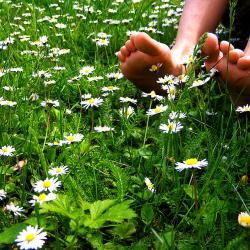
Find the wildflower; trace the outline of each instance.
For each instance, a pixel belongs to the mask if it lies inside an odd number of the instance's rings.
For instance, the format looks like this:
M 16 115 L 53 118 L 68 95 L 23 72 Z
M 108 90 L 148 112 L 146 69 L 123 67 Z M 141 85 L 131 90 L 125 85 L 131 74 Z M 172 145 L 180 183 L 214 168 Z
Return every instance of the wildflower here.
M 176 77 L 172 75 L 166 75 L 163 77 L 157 78 L 159 79 L 155 82 L 162 84 L 177 84 L 178 82 Z
M 130 102 L 134 104 L 138 103 L 137 102 L 137 101 L 138 100 L 127 97 L 121 97 L 119 98 L 120 102 L 125 103 Z
M 7 193 L 2 189 L 0 189 L 0 201 L 4 199 L 2 198 L 5 198 Z
M 210 77 L 208 77 L 203 80 L 199 79 L 194 81 L 190 87 L 188 88 L 192 88 L 197 87 L 203 85 L 210 80 Z
M 65 144 L 70 144 L 74 142 L 78 142 L 82 141 L 84 136 L 83 135 L 78 133 L 79 134 L 75 134 L 70 133 L 70 134 L 65 136 L 64 135 L 65 139 L 63 142 L 67 143 Z
M 89 107 L 93 107 L 93 106 L 97 107 L 101 105 L 103 103 L 103 99 L 99 98 L 91 98 L 80 102 L 80 104 L 84 106 L 84 108 L 88 109 Z
M 184 163 L 178 162 L 176 163 L 177 167 L 176 168 L 177 171 L 181 171 L 185 169 L 189 169 L 194 168 L 201 169 L 201 167 L 205 167 L 209 164 L 208 163 L 206 159 L 204 159 L 200 161 L 196 158 L 191 158 L 189 159 L 188 159 L 184 161 L 182 162 Z
M 239 106 L 236 110 L 236 111 L 241 113 L 245 112 L 249 112 L 250 110 L 250 105 L 248 104 L 247 104 L 243 106 Z
M 56 28 L 63 29 L 67 27 L 65 24 L 61 23 L 56 23 L 55 26 Z
M 114 86 L 110 85 L 110 86 L 105 87 L 107 86 L 105 86 L 101 88 L 102 91 L 107 92 L 114 92 L 115 90 L 119 90 L 119 87 Z
M 104 126 L 96 126 L 98 127 L 94 127 L 94 130 L 99 133 L 101 132 L 105 132 L 112 131 L 115 129 L 110 127 Z
M 68 167 L 66 166 L 57 166 L 59 167 L 54 167 L 47 172 L 52 176 L 56 176 L 66 174 L 68 171 Z
M 134 113 L 134 108 L 130 106 L 122 108 L 119 110 L 119 114 L 122 116 L 126 116 L 124 117 L 128 118 L 134 114 L 135 112 Z
M 154 185 L 150 180 L 148 177 L 144 177 L 146 178 L 144 180 L 147 187 L 150 192 L 154 193 L 155 192 Z
M 238 216 L 238 222 L 241 226 L 245 227 L 250 228 L 250 214 L 246 212 L 241 212 Z
M 109 42 L 110 41 L 106 38 L 98 38 L 93 40 L 95 41 L 97 46 L 108 46 Z
M 21 212 L 25 210 L 21 207 L 17 206 L 16 206 L 11 202 L 10 204 L 6 205 L 6 209 L 11 212 L 13 212 L 15 216 L 21 216 Z
M 157 65 L 152 65 L 149 70 L 149 71 L 154 72 L 160 71 L 159 70 L 162 65 L 162 63 L 158 63 Z
M 45 180 L 40 180 L 35 183 L 34 188 L 35 192 L 38 192 L 39 193 L 43 191 L 47 191 L 51 192 L 56 191 L 59 186 L 60 188 L 61 182 L 59 181 L 55 178 L 51 178 L 51 179 L 46 178 Z
M 148 115 L 153 116 L 153 115 L 161 113 L 167 110 L 168 106 L 161 105 L 157 105 L 154 109 L 150 109 L 145 113 Z
M 42 248 L 43 244 L 44 246 L 45 240 L 48 238 L 46 237 L 47 233 L 46 232 L 42 232 L 44 228 L 38 229 L 38 226 L 32 227 L 34 226 L 27 226 L 27 228 L 20 232 L 15 241 L 18 242 L 16 246 L 20 246 L 20 249 L 37 249 Z
M 180 82 L 183 83 L 187 82 L 189 78 L 189 76 L 184 74 L 183 74 L 181 75 L 180 75 L 177 77 Z
M 162 133 L 170 133 L 170 134 L 179 132 L 183 127 L 181 123 L 180 122 L 172 121 L 171 122 L 169 119 L 168 124 L 162 124 L 158 127 L 164 132 Z
M 176 89 L 175 85 L 173 84 L 169 84 L 171 85 L 162 85 L 162 89 L 166 91 L 167 91 L 168 95 L 168 99 L 170 100 L 174 100 L 176 95 L 177 90 Z
M 151 91 L 150 93 L 142 93 L 142 96 L 145 97 L 151 97 L 153 99 L 159 100 L 159 101 L 164 99 L 164 97 L 156 94 L 155 91 Z
M 92 73 L 95 69 L 93 66 L 85 66 L 81 68 L 80 71 L 80 75 L 86 75 L 86 76 Z
M 41 204 L 48 201 L 54 200 L 56 199 L 56 195 L 54 193 L 50 193 L 46 194 L 45 193 L 41 193 L 39 196 L 35 195 L 33 195 L 32 200 L 29 201 L 29 203 L 33 206 L 35 206 L 36 202 L 37 203 Z
M 41 102 L 41 106 L 44 107 L 48 106 L 49 105 L 53 107 L 59 107 L 60 105 L 58 100 L 52 100 L 48 99 L 46 100 Z
M 118 80 L 122 78 L 123 78 L 123 74 L 119 72 L 115 72 L 117 73 L 108 73 L 106 76 L 110 79 Z
M 88 77 L 88 80 L 89 82 L 102 80 L 104 78 L 101 76 L 95 76 L 93 77 Z
M 11 146 L 2 146 L 4 147 L 0 148 L 0 157 L 1 155 L 4 156 L 12 156 L 13 154 L 11 153 L 15 152 L 15 148 Z
M 169 114 L 169 118 L 172 120 L 178 119 L 182 119 L 186 117 L 186 114 L 182 112 L 177 112 L 173 111 Z

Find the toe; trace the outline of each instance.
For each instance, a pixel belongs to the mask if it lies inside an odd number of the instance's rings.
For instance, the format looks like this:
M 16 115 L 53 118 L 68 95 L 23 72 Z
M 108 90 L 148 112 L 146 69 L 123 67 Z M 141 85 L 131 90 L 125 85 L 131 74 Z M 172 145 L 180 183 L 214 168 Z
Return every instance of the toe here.
M 218 39 L 216 35 L 212 33 L 208 33 L 207 37 L 203 46 L 202 51 L 205 56 L 208 56 L 207 62 L 208 60 L 208 62 L 217 61 L 217 60 L 219 56 L 219 46 Z
M 230 50 L 229 53 L 229 59 L 230 63 L 236 64 L 240 57 L 241 58 L 243 55 L 244 57 L 244 52 L 242 50 L 238 49 L 232 49 L 234 50 Z
M 133 52 L 137 51 L 136 50 L 136 48 L 133 42 L 134 41 L 129 40 L 125 43 L 125 47 L 126 47 L 128 51 Z
M 136 48 L 138 50 L 142 52 L 151 56 L 157 56 L 162 55 L 162 54 L 167 52 L 169 49 L 165 44 L 162 44 L 151 38 L 150 36 L 143 32 L 139 32 L 132 37 L 133 38 L 132 41 L 133 41 Z
M 122 62 L 125 62 L 126 58 L 119 50 L 117 57 L 118 55 L 118 59 Z
M 228 54 L 228 52 L 234 49 L 233 45 L 226 41 L 222 41 L 220 44 L 220 49 L 224 55 Z
M 237 63 L 238 68 L 244 70 L 250 69 L 250 56 L 246 55 L 240 58 L 239 59 Z
M 122 55 L 126 57 L 130 55 L 130 51 L 124 46 L 122 47 L 121 47 L 120 51 Z

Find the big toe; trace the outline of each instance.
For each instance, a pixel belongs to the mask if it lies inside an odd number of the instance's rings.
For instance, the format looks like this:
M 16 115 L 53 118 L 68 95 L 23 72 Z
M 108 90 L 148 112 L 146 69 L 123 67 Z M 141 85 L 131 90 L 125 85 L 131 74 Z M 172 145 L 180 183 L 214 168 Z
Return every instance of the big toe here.
M 237 63 L 238 68 L 242 69 L 243 70 L 250 69 L 250 56 L 246 55 L 240 58 L 239 59 Z
M 208 34 L 202 49 L 203 54 L 208 57 L 207 62 L 210 62 L 217 61 L 217 60 L 219 56 L 220 51 L 219 50 L 219 46 L 218 39 L 216 35 L 212 33 L 208 33 Z
M 131 39 L 137 49 L 142 52 L 151 56 L 159 56 L 168 51 L 170 51 L 170 50 L 167 45 L 161 43 L 151 38 L 150 36 L 143 32 L 139 32 L 131 36 Z

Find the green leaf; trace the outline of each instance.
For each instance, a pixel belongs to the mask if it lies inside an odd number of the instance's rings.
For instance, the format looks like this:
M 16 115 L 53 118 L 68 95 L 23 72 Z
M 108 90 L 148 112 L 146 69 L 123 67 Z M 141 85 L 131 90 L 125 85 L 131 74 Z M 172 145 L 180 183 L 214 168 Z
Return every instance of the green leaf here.
M 129 238 L 135 231 L 136 233 L 136 230 L 135 225 L 131 222 L 125 222 L 123 223 L 118 225 L 113 229 L 110 231 L 114 234 L 117 235 L 122 239 Z
M 150 224 L 154 216 L 154 212 L 152 206 L 149 204 L 147 203 L 143 205 L 141 211 L 141 217 L 143 222 L 148 225 L 149 224 Z
M 16 224 L 10 227 L 5 229 L 1 234 L 0 232 L 0 243 L 3 244 L 10 244 L 14 243 L 16 239 L 18 234 L 24 229 L 28 226 L 27 225 L 23 223 L 19 223 L 21 224 Z
M 53 212 L 67 217 L 71 219 L 76 219 L 81 215 L 83 216 L 82 210 L 79 208 L 77 208 L 75 202 L 71 199 L 65 195 L 58 195 L 56 200 L 49 202 L 44 203 L 40 205 L 40 212 L 43 213 Z
M 105 222 L 115 222 L 119 223 L 126 219 L 130 219 L 136 217 L 136 216 L 135 212 L 131 209 L 130 210 L 129 205 L 133 202 L 131 201 L 124 201 L 120 203 L 116 204 L 114 204 L 118 201 L 112 200 L 105 200 L 103 201 L 98 201 L 92 204 L 90 210 L 90 215 L 91 216 L 85 215 L 89 217 L 84 221 L 85 226 L 97 229 L 102 227 Z
M 187 195 L 192 199 L 194 199 L 194 189 L 193 185 L 184 184 L 183 187 L 184 190 Z

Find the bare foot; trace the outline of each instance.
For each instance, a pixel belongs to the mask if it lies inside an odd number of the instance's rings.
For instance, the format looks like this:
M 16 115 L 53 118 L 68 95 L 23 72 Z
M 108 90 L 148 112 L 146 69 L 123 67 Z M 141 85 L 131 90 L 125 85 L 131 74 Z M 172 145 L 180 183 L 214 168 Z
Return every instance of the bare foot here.
M 242 105 L 250 102 L 250 55 L 246 54 L 246 53 L 239 49 L 235 49 L 232 45 L 225 41 L 222 41 L 219 46 L 218 40 L 215 34 L 209 33 L 203 48 L 203 52 L 208 58 L 206 62 L 207 71 L 215 67 L 219 72 L 224 84 L 228 89 L 231 97 L 233 101 L 236 105 Z
M 131 81 L 138 87 L 144 91 L 147 92 L 154 90 L 159 94 L 167 95 L 156 82 L 158 78 L 169 74 L 177 76 L 183 73 L 184 71 L 183 65 L 178 62 L 177 58 L 173 58 L 173 56 L 168 46 L 157 41 L 153 39 L 145 33 L 139 31 L 139 33 L 132 34 L 130 38 L 120 50 L 118 54 L 118 57 L 121 63 L 121 70 L 125 77 Z M 152 65 L 160 65 L 157 71 L 154 72 L 150 71 Z

